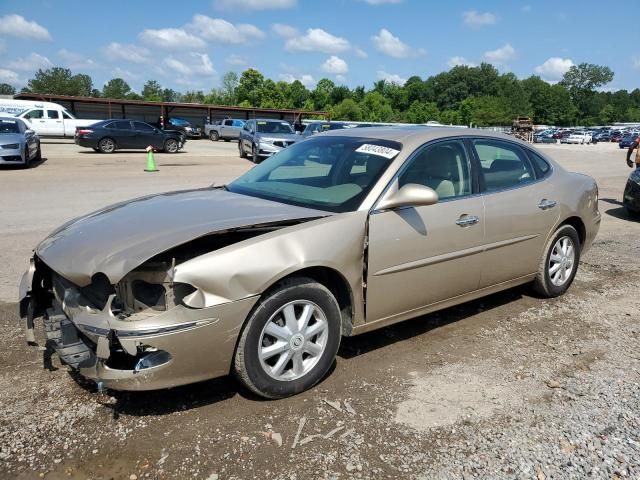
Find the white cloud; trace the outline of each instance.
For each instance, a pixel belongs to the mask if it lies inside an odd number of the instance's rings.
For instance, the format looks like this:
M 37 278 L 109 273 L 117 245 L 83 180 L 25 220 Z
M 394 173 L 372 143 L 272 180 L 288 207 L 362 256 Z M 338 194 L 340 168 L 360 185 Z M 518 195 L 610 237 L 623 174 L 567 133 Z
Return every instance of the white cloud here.
M 397 4 L 402 2 L 402 0 L 363 0 L 367 3 L 371 5 L 394 4 Z
M 365 51 L 358 47 L 354 47 L 354 52 L 357 57 L 366 59 L 367 57 L 368 59 L 368 55 Z
M 382 80 L 400 85 L 404 85 L 408 79 L 402 77 L 397 74 L 393 74 L 379 69 L 376 73 L 378 78 Z
M 225 59 L 225 63 L 236 66 L 244 66 L 248 64 L 247 60 L 243 57 L 239 55 L 233 54 L 231 55 L 230 55 Z
M 123 44 L 116 42 L 112 42 L 104 48 L 104 52 L 107 58 L 112 61 L 126 61 L 139 64 L 147 63 L 150 59 L 148 54 L 150 53 L 148 49 L 131 44 Z
M 214 3 L 216 8 L 224 10 L 256 10 L 281 9 L 294 8 L 297 4 L 297 0 L 215 0 Z
M 27 57 L 23 58 L 19 58 L 15 60 L 8 63 L 7 66 L 9 69 L 27 71 L 35 71 L 39 69 L 45 69 L 53 66 L 51 61 L 47 57 L 40 55 L 36 53 L 32 53 Z
M 296 80 L 298 80 L 304 85 L 308 88 L 313 88 L 316 83 L 315 79 L 309 74 L 296 75 L 291 73 L 284 73 L 279 75 L 280 79 L 288 83 L 292 83 Z
M 534 71 L 542 77 L 545 81 L 552 82 L 556 82 L 562 79 L 563 75 L 574 65 L 573 61 L 569 58 L 565 59 L 558 57 L 551 57 L 545 61 L 542 65 L 535 67 Z
M 21 38 L 29 38 L 37 40 L 50 40 L 51 36 L 48 30 L 34 21 L 29 21 L 20 15 L 12 14 L 0 17 L 0 34 L 4 34 Z
M 183 50 L 184 49 L 200 49 L 206 46 L 205 42 L 201 39 L 187 32 L 183 29 L 173 28 L 165 28 L 163 29 L 146 29 L 138 35 L 140 40 L 151 46 L 167 49 Z
M 463 20 L 466 25 L 474 27 L 479 27 L 487 25 L 492 25 L 496 23 L 496 15 L 490 12 L 486 12 L 480 13 L 474 10 L 470 10 L 463 13 Z
M 190 53 L 181 55 L 177 58 L 173 56 L 170 56 L 164 59 L 163 63 L 170 71 L 175 72 L 183 76 L 201 75 L 202 76 L 213 76 L 216 72 L 208 55 L 206 54 L 192 52 Z
M 289 25 L 276 23 L 271 25 L 272 31 L 277 35 L 283 38 L 290 38 L 299 35 L 298 29 L 294 27 Z
M 336 75 L 336 81 L 337 81 L 343 84 L 346 83 L 346 77 L 343 75 Z
M 7 83 L 14 86 L 19 86 L 23 84 L 23 81 L 19 78 L 18 74 L 14 71 L 7 69 L 0 68 L 0 83 Z
M 232 44 L 241 44 L 253 39 L 260 39 L 264 37 L 264 32 L 252 24 L 239 24 L 235 25 L 223 19 L 213 18 L 205 15 L 197 14 L 193 18 L 192 23 L 187 26 L 189 30 L 198 36 L 206 40 L 223 43 Z
M 285 43 L 285 49 L 291 52 L 310 52 L 315 51 L 330 54 L 340 53 L 350 48 L 350 44 L 346 39 L 335 36 L 321 29 L 309 28 L 304 35 L 289 38 Z
M 128 70 L 120 68 L 121 67 L 117 67 L 111 71 L 111 76 L 112 74 L 114 78 L 121 78 L 127 80 L 135 80 L 140 79 L 141 76 Z
M 73 69 L 95 68 L 97 65 L 93 60 L 75 52 L 73 52 L 63 48 L 57 52 L 59 57 L 63 60 L 65 64 L 68 68 Z
M 425 53 L 424 49 L 415 50 L 411 48 L 406 44 L 402 42 L 399 38 L 395 36 L 388 30 L 383 28 L 378 34 L 371 37 L 374 44 L 379 51 L 389 56 L 396 58 L 406 58 L 412 55 L 420 55 Z
M 485 60 L 492 64 L 497 65 L 502 65 L 507 63 L 512 60 L 516 57 L 516 52 L 514 48 L 508 43 L 503 46 L 495 50 L 485 52 L 484 56 Z
M 347 62 L 338 56 L 332 55 L 322 64 L 321 69 L 324 72 L 337 75 L 345 75 L 348 71 L 348 66 Z
M 464 66 L 474 67 L 477 65 L 476 64 L 461 56 L 455 56 L 453 57 L 452 57 L 448 60 L 447 64 L 451 69 L 452 67 L 465 65 Z

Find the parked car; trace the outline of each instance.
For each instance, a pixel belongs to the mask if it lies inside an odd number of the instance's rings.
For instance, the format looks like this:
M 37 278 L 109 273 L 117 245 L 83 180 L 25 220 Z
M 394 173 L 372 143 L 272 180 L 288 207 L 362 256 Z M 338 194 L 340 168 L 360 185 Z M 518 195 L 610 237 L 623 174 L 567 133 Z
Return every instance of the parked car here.
M 120 120 L 111 119 L 98 122 L 90 126 L 76 128 L 75 143 L 82 147 L 92 148 L 95 152 L 112 153 L 118 149 L 143 149 L 151 145 L 155 150 L 160 150 L 170 153 L 175 153 L 183 147 L 186 141 L 182 132 L 158 129 L 142 121 L 124 119 Z
M 145 390 L 171 387 L 233 373 L 250 390 L 266 398 L 281 398 L 301 392 L 319 382 L 330 369 L 343 336 L 357 335 L 528 282 L 544 297 L 558 297 L 568 290 L 579 266 L 580 257 L 590 248 L 600 225 L 597 183 L 588 176 L 570 173 L 533 147 L 505 135 L 471 129 L 373 128 L 328 131 L 287 147 L 226 186 L 151 195 L 112 206 L 65 224 L 39 243 L 20 287 L 20 309 L 30 342 L 34 340 L 33 321 L 43 316 L 49 340 L 63 361 L 104 387 L 120 390 Z
M 610 142 L 611 140 L 611 135 L 609 131 L 601 131 L 603 132 L 596 133 L 593 137 L 594 140 L 598 142 Z
M 591 134 L 584 132 L 579 131 L 571 133 L 568 137 L 566 137 L 561 140 L 562 143 L 575 144 L 591 144 L 592 140 Z
M 620 131 L 612 131 L 610 135 L 610 141 L 613 142 L 617 143 L 622 139 L 623 135 L 624 134 Z
M 619 148 L 624 149 L 628 149 L 636 140 L 640 135 L 640 133 L 636 132 L 631 132 L 633 133 L 625 134 L 619 142 Z
M 98 120 L 78 119 L 70 112 L 60 105 L 49 102 L 34 101 L 7 99 L 0 99 L 0 114 L 14 116 L 23 120 L 31 130 L 40 136 L 65 137 L 73 137 L 77 126 L 87 126 L 100 121 Z
M 205 134 L 208 137 L 213 141 L 217 141 L 221 139 L 226 141 L 237 140 L 246 121 L 238 119 L 226 119 L 216 124 L 206 124 L 204 128 Z
M 349 128 L 355 127 L 355 125 L 343 122 L 312 122 L 307 125 L 301 134 L 304 138 L 312 135 L 326 131 L 333 130 Z
M 534 143 L 557 143 L 558 140 L 554 138 L 552 134 L 545 134 L 541 135 L 535 135 L 534 138 Z
M 165 123 L 165 129 L 170 130 L 178 131 L 183 133 L 185 137 L 190 138 L 196 138 L 196 139 L 201 137 L 201 129 L 192 125 L 188 120 L 176 117 L 169 117 Z
M 640 216 L 640 169 L 636 167 L 632 172 L 629 177 L 624 190 L 623 199 L 623 204 L 629 215 L 635 217 Z
M 294 131 L 289 123 L 285 121 L 268 119 L 262 120 L 250 120 L 246 122 L 240 134 L 238 146 L 240 158 L 245 158 L 250 155 L 251 160 L 255 163 L 259 163 L 263 159 L 268 157 L 297 142 L 301 138 Z
M 39 161 L 41 158 L 41 147 L 38 135 L 32 130 L 20 119 L 3 115 L 0 119 L 0 165 L 20 165 L 25 168 L 29 168 L 32 161 Z

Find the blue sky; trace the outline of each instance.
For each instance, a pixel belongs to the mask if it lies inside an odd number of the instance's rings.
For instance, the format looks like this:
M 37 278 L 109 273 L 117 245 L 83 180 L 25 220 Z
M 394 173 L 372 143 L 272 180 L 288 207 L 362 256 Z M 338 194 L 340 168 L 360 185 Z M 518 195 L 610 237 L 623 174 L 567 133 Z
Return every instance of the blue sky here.
M 54 65 L 70 67 L 74 72 L 91 74 L 97 89 L 112 77 L 123 77 L 137 91 L 147 79 L 157 79 L 162 85 L 182 91 L 217 87 L 223 73 L 254 67 L 275 80 L 299 79 L 311 88 L 323 76 L 348 86 L 364 85 L 369 89 L 375 80 L 383 78 L 399 82 L 413 75 L 428 77 L 458 64 L 494 63 L 501 71 L 512 71 L 522 79 L 534 73 L 553 83 L 573 64 L 585 62 L 607 65 L 615 72 L 615 79 L 606 89 L 632 89 L 640 86 L 640 53 L 637 22 L 632 15 L 638 4 L 633 0 L 620 0 L 610 9 L 600 1 L 465 1 L 433 2 L 425 0 L 263 0 L 155 1 L 111 0 L 107 2 L 36 0 L 2 0 L 0 7 L 0 80 L 22 88 L 37 69 Z

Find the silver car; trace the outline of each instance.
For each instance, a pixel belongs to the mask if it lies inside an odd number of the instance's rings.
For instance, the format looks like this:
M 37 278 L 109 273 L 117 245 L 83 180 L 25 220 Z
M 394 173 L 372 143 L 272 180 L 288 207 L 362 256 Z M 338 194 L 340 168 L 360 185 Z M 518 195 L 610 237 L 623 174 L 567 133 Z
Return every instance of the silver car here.
M 262 160 L 297 142 L 300 138 L 294 131 L 290 124 L 286 121 L 274 120 L 259 120 L 247 120 L 240 133 L 238 146 L 240 158 L 246 158 L 248 155 L 254 163 L 258 163 Z
M 118 204 L 69 222 L 56 230 L 39 244 L 20 286 L 20 309 L 29 342 L 35 342 L 34 320 L 43 319 L 46 334 L 63 361 L 104 387 L 123 390 L 144 390 L 170 387 L 233 373 L 250 390 L 269 399 L 289 396 L 314 386 L 330 369 L 343 336 L 359 334 L 529 282 L 542 297 L 561 296 L 573 282 L 581 256 L 590 248 L 599 228 L 598 189 L 593 178 L 568 172 L 531 146 L 504 135 L 472 130 L 376 127 L 325 132 L 280 151 L 227 186 L 153 195 Z
M 0 165 L 18 165 L 28 169 L 32 161 L 39 161 L 41 158 L 41 150 L 40 141 L 38 135 L 32 130 L 20 119 L 12 117 L 0 117 Z

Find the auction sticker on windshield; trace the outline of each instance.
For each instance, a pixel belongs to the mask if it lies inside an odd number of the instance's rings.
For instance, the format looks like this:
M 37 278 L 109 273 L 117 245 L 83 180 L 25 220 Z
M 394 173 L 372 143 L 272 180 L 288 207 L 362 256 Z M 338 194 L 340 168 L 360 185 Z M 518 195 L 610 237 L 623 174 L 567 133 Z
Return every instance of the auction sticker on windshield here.
M 359 153 L 364 153 L 376 155 L 384 157 L 390 159 L 396 156 L 399 152 L 399 150 L 383 146 L 376 145 L 370 144 L 363 144 L 355 151 Z

